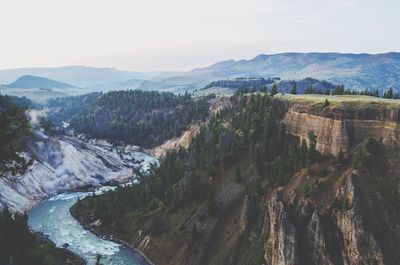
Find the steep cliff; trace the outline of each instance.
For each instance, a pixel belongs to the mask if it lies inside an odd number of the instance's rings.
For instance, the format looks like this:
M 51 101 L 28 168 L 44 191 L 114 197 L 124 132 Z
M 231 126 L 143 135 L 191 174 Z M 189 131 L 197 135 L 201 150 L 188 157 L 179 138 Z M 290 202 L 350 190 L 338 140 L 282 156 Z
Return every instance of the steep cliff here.
M 359 144 L 364 140 L 370 138 L 381 139 L 385 142 L 398 142 L 400 139 L 400 105 L 391 101 L 386 101 L 382 99 L 380 103 L 375 100 L 366 106 L 363 97 L 358 101 L 354 100 L 350 101 L 339 101 L 340 97 L 324 96 L 316 97 L 317 102 L 304 101 L 302 97 L 297 98 L 295 97 L 282 96 L 275 99 L 276 103 L 281 110 L 282 120 L 289 132 L 301 138 L 307 139 L 307 135 L 309 131 L 313 131 L 317 136 L 317 149 L 324 154 L 331 154 L 336 155 L 340 150 L 347 151 L 353 148 Z M 325 98 L 329 99 L 327 106 L 320 100 Z

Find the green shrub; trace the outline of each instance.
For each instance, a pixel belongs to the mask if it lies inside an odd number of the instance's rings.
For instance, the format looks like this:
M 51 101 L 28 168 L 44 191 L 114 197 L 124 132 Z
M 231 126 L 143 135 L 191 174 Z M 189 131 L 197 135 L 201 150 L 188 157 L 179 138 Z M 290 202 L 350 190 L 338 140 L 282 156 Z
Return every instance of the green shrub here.
M 312 188 L 309 181 L 308 182 L 307 180 L 303 186 L 302 190 L 303 194 L 305 197 L 309 197 L 311 193 L 312 189 Z
M 373 155 L 374 155 L 380 152 L 381 148 L 381 144 L 376 140 L 372 138 L 369 138 L 367 142 L 366 147 L 367 152 Z
M 329 171 L 327 165 L 323 165 L 319 170 L 317 176 L 318 174 L 318 177 L 322 178 L 328 175 Z
M 367 159 L 364 151 L 360 150 L 354 155 L 353 160 L 353 167 L 356 168 L 360 168 L 365 166 L 366 164 Z
M 215 200 L 214 193 L 211 192 L 208 197 L 207 200 L 207 206 L 208 214 L 211 216 L 215 216 L 217 214 L 218 210 L 218 206 L 216 201 Z
M 344 160 L 344 154 L 341 148 L 336 158 L 336 162 L 340 164 L 342 164 Z
M 199 236 L 199 232 L 195 223 L 193 223 L 191 231 L 191 241 L 195 241 L 197 240 Z
M 236 183 L 240 183 L 242 182 L 242 178 L 240 166 L 238 166 L 235 172 L 235 181 Z

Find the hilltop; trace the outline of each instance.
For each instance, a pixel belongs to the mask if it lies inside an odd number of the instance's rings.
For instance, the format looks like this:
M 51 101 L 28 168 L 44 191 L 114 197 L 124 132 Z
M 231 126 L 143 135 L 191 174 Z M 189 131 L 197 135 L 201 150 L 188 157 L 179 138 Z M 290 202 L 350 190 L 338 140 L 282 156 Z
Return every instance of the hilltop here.
M 37 88 L 44 89 L 63 88 L 72 88 L 75 86 L 66 83 L 60 82 L 46 78 L 37 76 L 27 75 L 25 75 L 20 77 L 12 83 L 7 85 L 3 85 L 6 87 L 13 88 Z

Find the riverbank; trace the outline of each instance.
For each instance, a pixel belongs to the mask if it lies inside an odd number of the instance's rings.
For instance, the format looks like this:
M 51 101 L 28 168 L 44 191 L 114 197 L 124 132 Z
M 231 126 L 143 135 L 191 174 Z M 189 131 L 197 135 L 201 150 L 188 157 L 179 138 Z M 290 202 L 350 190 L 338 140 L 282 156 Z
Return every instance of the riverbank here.
M 102 226 L 101 221 L 93 222 L 90 220 L 91 214 L 89 213 L 82 214 L 77 208 L 77 204 L 74 204 L 70 209 L 71 214 L 80 224 L 84 229 L 94 234 L 100 238 L 120 244 L 125 246 L 137 253 L 142 257 L 144 262 L 149 265 L 154 265 L 159 263 L 149 260 L 154 258 L 156 259 L 160 257 L 156 254 L 151 252 L 145 246 L 140 250 L 135 246 L 131 243 L 128 242 L 129 238 L 124 238 L 123 235 L 116 235 L 111 232 L 107 230 L 107 226 Z
M 101 238 L 87 230 L 71 215 L 69 209 L 78 200 L 86 197 L 91 196 L 92 192 L 72 192 L 58 195 L 40 203 L 31 210 L 29 216 L 29 225 L 34 231 L 38 231 L 42 233 L 58 247 L 64 246 L 71 251 L 86 261 L 88 265 L 94 265 L 96 260 L 96 254 L 102 255 L 101 264 L 106 265 L 148 265 L 144 257 L 126 246 Z M 114 187 L 104 187 L 95 191 L 97 195 Z
M 40 233 L 32 231 L 35 237 L 36 242 L 39 250 L 47 254 L 46 259 L 49 263 L 47 264 L 65 264 L 84 265 L 86 264 L 85 260 L 73 253 L 67 249 L 63 248 L 59 248 L 50 240 L 47 237 Z
M 115 243 L 123 245 L 129 248 L 133 251 L 137 253 L 141 256 L 142 256 L 144 262 L 145 262 L 149 265 L 155 265 L 146 255 L 144 252 L 137 249 L 131 244 L 119 238 L 115 237 L 113 236 L 115 235 L 105 233 L 101 233 L 99 229 L 96 229 L 87 222 L 82 221 L 83 216 L 77 214 L 76 204 L 75 204 L 70 208 L 70 212 L 73 217 L 83 226 L 85 230 L 89 231 L 99 237 L 105 240 L 111 241 Z

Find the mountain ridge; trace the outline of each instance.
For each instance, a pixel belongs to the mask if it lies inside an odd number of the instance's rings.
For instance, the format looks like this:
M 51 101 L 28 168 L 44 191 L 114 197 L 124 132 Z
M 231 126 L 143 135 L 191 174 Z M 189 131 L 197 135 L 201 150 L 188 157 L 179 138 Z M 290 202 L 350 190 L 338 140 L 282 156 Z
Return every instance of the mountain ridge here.
M 119 82 L 126 81 L 130 79 L 149 79 L 150 77 L 154 77 L 162 73 L 159 72 L 146 72 L 146 73 L 131 71 L 127 71 L 109 67 L 94 67 L 79 65 L 69 65 L 71 66 L 51 67 L 41 67 L 19 68 L 6 69 L 0 70 L 0 83 L 9 83 L 21 76 L 26 75 L 34 75 L 56 80 L 74 85 L 75 86 L 84 87 L 99 83 Z
M 78 65 L 58 67 L 19 68 L 0 70 L 0 83 L 10 82 L 22 75 L 36 75 L 81 87 L 92 87 L 100 84 L 102 85 L 123 83 L 133 79 L 152 81 L 145 85 L 146 89 L 175 91 L 180 92 L 202 88 L 211 82 L 227 78 L 248 77 L 273 77 L 278 76 L 284 79 L 301 79 L 310 77 L 316 79 L 328 81 L 332 83 L 343 84 L 348 88 L 362 90 L 368 88 L 373 90 L 377 89 L 382 92 L 392 86 L 395 91 L 400 91 L 400 52 L 379 53 L 375 54 L 363 53 L 311 52 L 306 53 L 296 52 L 287 52 L 272 54 L 261 54 L 249 59 L 231 60 L 224 60 L 205 67 L 195 68 L 189 71 L 181 72 L 143 72 L 127 71 L 109 67 L 98 68 Z
M 332 52 L 326 53 L 319 52 L 303 53 L 289 52 L 291 53 L 265 54 L 260 54 L 250 59 L 234 60 L 227 60 L 215 63 L 207 67 L 197 68 L 179 75 L 173 76 L 163 80 L 166 84 L 186 85 L 190 84 L 195 88 L 201 88 L 211 82 L 221 79 L 241 77 L 267 77 L 278 76 L 284 79 L 301 79 L 309 77 L 317 79 L 324 80 L 334 83 L 342 84 L 351 89 L 377 89 L 381 92 L 392 86 L 395 90 L 400 90 L 400 53 L 393 52 L 374 54 L 360 53 L 356 54 L 352 53 L 336 53 Z
M 72 88 L 76 87 L 67 83 L 61 82 L 47 78 L 38 76 L 28 75 L 24 75 L 15 80 L 14 82 L 10 84 L 4 85 L 3 86 L 11 88 L 23 88 L 27 89 L 32 88 L 48 89 L 59 88 Z

